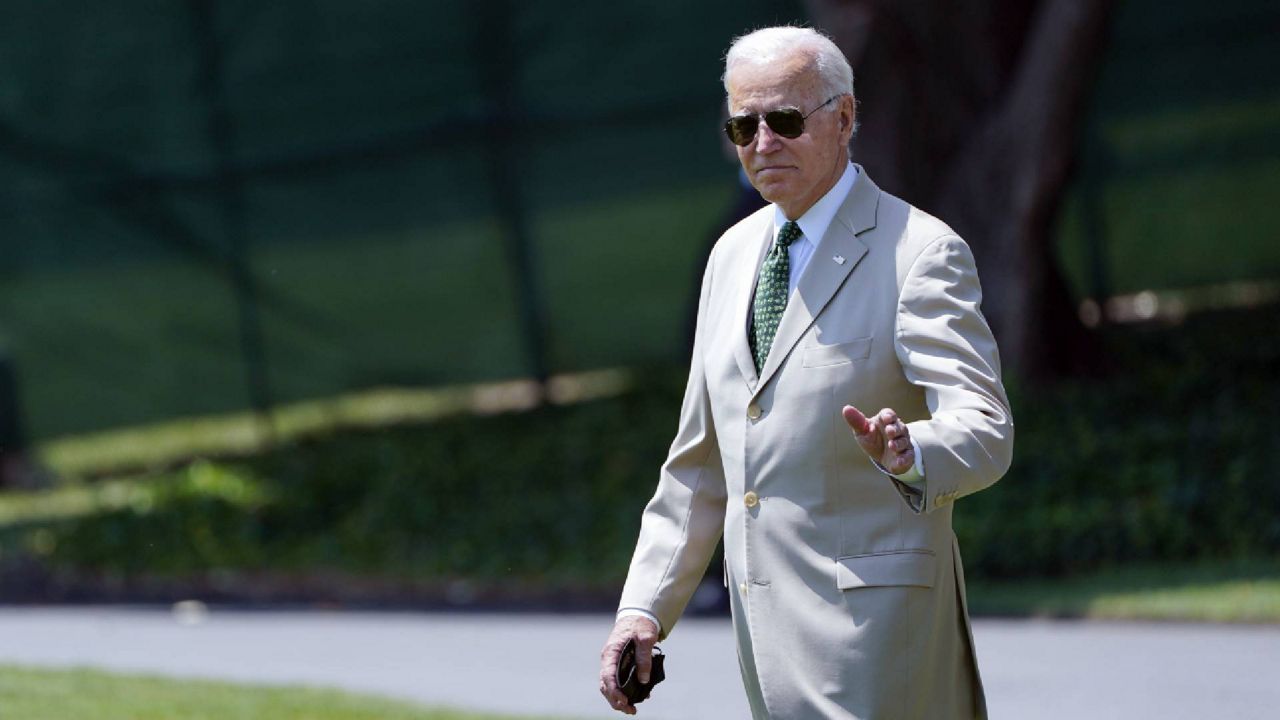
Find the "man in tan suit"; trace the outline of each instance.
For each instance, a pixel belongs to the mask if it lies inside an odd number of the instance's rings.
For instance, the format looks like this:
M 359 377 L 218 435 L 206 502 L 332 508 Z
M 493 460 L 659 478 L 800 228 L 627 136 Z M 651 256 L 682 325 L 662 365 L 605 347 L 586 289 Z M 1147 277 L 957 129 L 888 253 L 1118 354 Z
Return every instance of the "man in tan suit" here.
M 616 710 L 636 712 L 617 689 L 614 670 L 622 645 L 635 638 L 640 678 L 646 680 L 653 643 L 671 632 L 722 537 L 741 670 L 754 718 L 829 719 L 985 718 L 985 703 L 969 629 L 960 557 L 951 525 L 952 501 L 993 484 L 1010 465 L 1013 430 L 995 343 L 980 310 L 981 288 L 968 246 L 944 224 L 881 190 L 847 155 L 856 120 L 851 69 L 827 37 L 807 28 L 768 28 L 737 39 L 726 58 L 725 85 L 732 117 L 726 128 L 754 185 L 771 204 L 726 231 L 706 264 L 692 362 L 677 433 L 643 521 L 615 627 L 602 652 L 600 691 Z M 868 417 L 857 408 L 884 408 Z

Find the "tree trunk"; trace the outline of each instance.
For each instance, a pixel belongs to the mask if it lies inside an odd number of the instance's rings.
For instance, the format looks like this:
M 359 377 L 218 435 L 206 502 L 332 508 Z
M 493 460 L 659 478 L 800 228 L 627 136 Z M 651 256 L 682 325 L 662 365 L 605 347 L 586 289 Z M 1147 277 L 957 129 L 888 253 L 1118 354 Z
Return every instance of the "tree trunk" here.
M 983 270 L 984 310 L 997 336 L 1006 366 L 1029 378 L 1080 371 L 1095 357 L 1092 338 L 1081 324 L 1054 257 L 1054 226 L 1071 175 L 1085 112 L 1108 33 L 1114 0 L 979 0 L 963 3 L 935 3 L 922 0 L 807 0 L 814 23 L 831 33 L 856 70 L 860 128 L 852 144 L 853 155 L 885 189 L 942 218 L 970 243 Z

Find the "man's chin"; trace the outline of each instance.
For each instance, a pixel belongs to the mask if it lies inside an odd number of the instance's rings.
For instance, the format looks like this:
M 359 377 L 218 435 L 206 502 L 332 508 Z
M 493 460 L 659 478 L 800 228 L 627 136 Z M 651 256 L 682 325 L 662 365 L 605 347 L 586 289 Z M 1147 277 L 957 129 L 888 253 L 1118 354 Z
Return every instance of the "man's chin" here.
M 784 204 L 786 199 L 791 195 L 787 191 L 787 187 L 782 183 L 773 183 L 765 181 L 758 184 L 756 188 L 763 199 L 770 203 L 779 204 Z

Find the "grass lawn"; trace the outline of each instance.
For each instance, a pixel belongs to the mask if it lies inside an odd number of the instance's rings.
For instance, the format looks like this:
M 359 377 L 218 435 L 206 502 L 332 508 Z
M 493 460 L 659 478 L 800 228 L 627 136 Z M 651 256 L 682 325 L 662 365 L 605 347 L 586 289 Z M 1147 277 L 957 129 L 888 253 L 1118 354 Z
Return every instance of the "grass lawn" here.
M 90 670 L 42 670 L 0 665 L 0 704 L 4 717 L 27 720 L 71 720 L 84 717 L 96 720 L 137 720 L 141 718 L 164 718 L 168 720 L 369 720 L 501 720 L 504 716 L 472 714 L 449 710 L 421 708 L 399 702 L 329 690 L 299 687 L 250 686 L 219 682 L 167 679 L 145 676 L 120 675 Z
M 1186 621 L 1280 623 L 1280 560 L 1259 560 L 1212 564 L 1151 564 L 1112 569 L 1067 579 L 1032 579 L 997 582 L 969 582 L 969 604 L 974 614 L 985 615 Z
M 257 444 L 249 416 L 233 416 L 107 433 L 45 444 L 39 456 L 54 473 L 49 488 L 0 492 L 0 593 L 28 602 L 75 596 L 164 599 L 187 597 L 261 602 L 298 596 L 337 602 L 373 601 L 468 603 L 615 597 L 634 547 L 641 509 L 652 493 L 654 471 L 670 441 L 683 382 L 677 370 L 636 370 L 562 377 L 557 402 L 521 412 L 515 386 L 359 394 L 280 408 L 277 444 Z M 1015 397 L 1020 449 L 1007 480 L 965 500 L 955 517 L 978 614 L 1280 622 L 1280 561 L 1276 556 L 1280 493 L 1267 470 L 1280 420 L 1277 376 L 1279 306 L 1249 312 L 1191 317 L 1181 326 L 1130 332 L 1115 339 L 1116 375 Z M 1095 420 L 1117 407 L 1130 408 L 1125 434 L 1103 432 Z M 1210 565 L 1206 558 L 1255 559 Z M 1188 437 L 1212 439 L 1191 448 Z
M 282 405 L 382 387 L 433 387 L 530 375 L 531 366 L 520 340 L 519 309 L 499 235 L 491 218 L 444 223 L 431 232 L 451 242 L 432 242 L 419 228 L 297 245 L 266 246 L 254 255 L 262 286 L 261 319 L 266 337 L 267 373 L 274 401 Z M 28 436 L 35 441 L 170 420 L 175 417 L 236 412 L 248 407 L 234 296 L 219 273 L 183 257 L 163 256 L 117 264 L 53 269 L 4 278 L 0 286 L 0 340 L 16 368 Z M 549 314 L 546 352 L 552 369 L 566 371 L 670 361 L 682 348 L 683 319 L 693 295 L 703 241 L 727 201 L 728 181 L 714 181 L 539 213 L 530 220 L 539 253 L 557 258 L 543 269 L 542 300 Z
M 483 415 L 526 408 L 531 401 L 529 380 L 426 388 L 381 388 L 273 407 L 266 422 L 250 411 L 177 419 L 152 424 L 63 437 L 40 444 L 37 449 L 38 461 L 58 478 L 109 477 L 171 467 L 194 458 L 246 456 L 263 453 L 275 443 L 286 443 L 337 432 L 428 422 L 469 414 Z M 558 405 L 616 396 L 634 385 L 634 373 L 621 368 L 551 376 L 547 390 L 549 402 Z

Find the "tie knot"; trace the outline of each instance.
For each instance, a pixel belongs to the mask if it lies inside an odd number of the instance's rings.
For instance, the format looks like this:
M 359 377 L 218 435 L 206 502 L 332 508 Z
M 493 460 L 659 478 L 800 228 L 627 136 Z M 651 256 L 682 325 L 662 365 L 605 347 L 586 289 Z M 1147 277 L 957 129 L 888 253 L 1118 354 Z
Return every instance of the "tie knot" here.
M 786 248 L 803 234 L 797 223 L 793 221 L 786 221 L 779 231 L 776 242 L 781 247 Z

